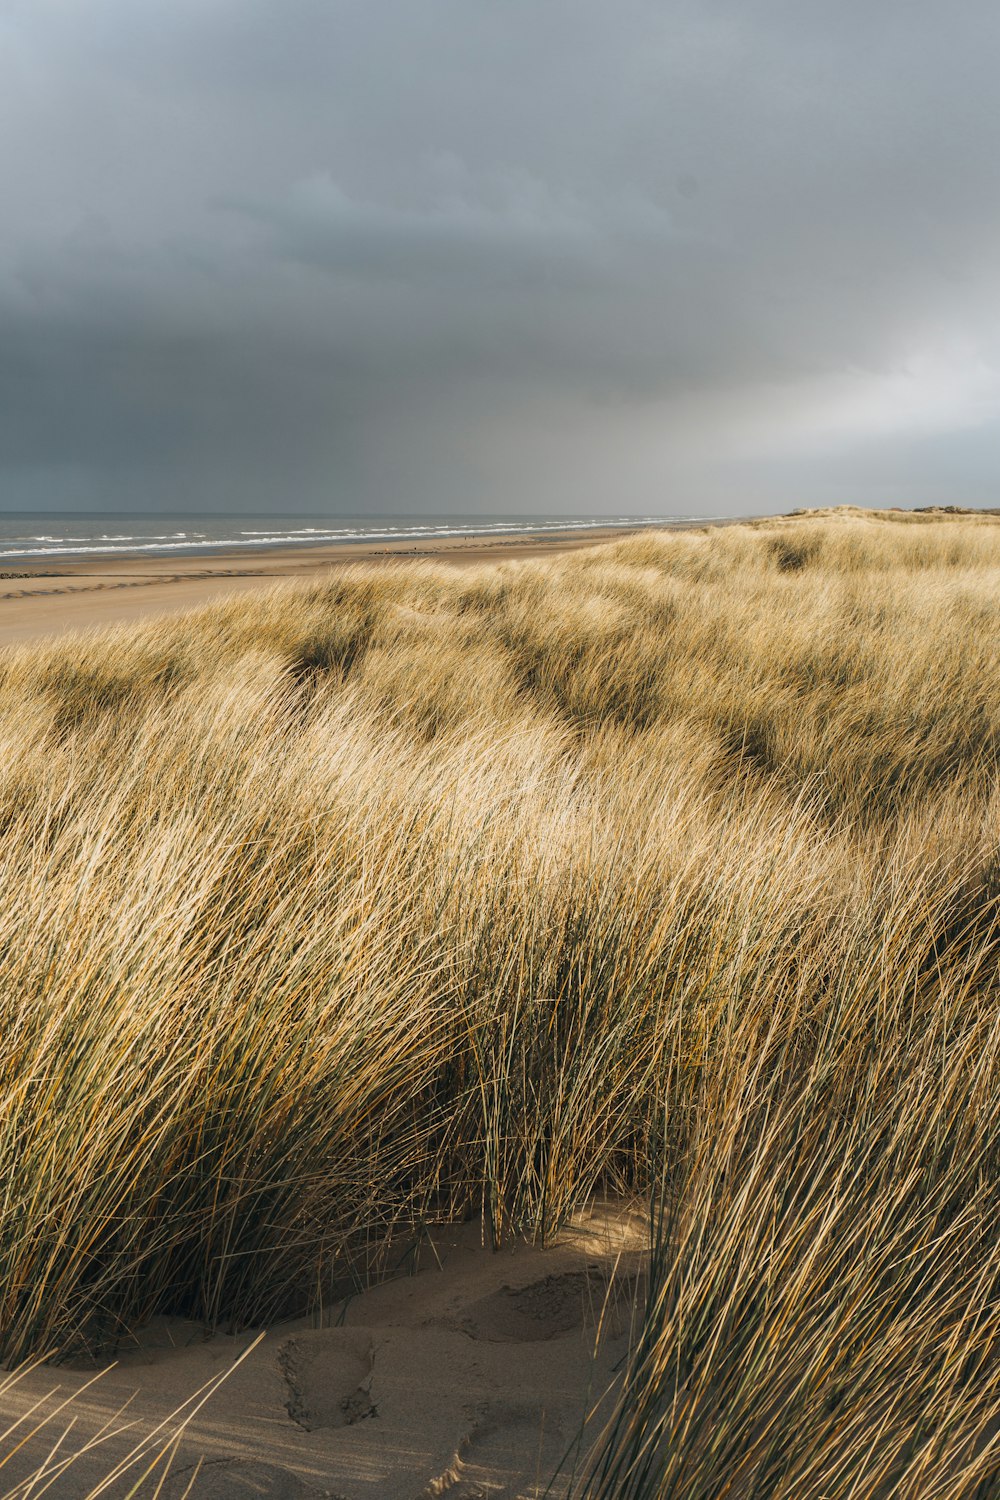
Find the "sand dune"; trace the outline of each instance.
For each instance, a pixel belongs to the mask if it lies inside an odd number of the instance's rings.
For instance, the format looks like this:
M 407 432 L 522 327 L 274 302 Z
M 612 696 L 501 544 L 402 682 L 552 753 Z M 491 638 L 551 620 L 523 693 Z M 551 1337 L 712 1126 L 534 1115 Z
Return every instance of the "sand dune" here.
M 309 578 L 355 563 L 390 563 L 416 559 L 433 560 L 458 566 L 540 556 L 595 545 L 633 528 L 620 528 L 482 538 L 444 537 L 416 546 L 408 541 L 266 549 L 258 552 L 232 551 L 194 560 L 180 569 L 175 558 L 52 560 L 36 564 L 13 564 L 0 572 L 0 646 L 65 632 L 124 622 L 160 613 L 194 608 L 224 596 L 268 587 L 284 579 Z
M 552 1494 L 563 1493 L 587 1413 L 596 1432 L 600 1403 L 627 1348 L 644 1231 L 639 1217 L 597 1209 L 547 1250 L 523 1244 L 494 1254 L 480 1248 L 478 1226 L 444 1230 L 423 1248 L 420 1268 L 331 1308 L 321 1325 L 304 1321 L 273 1328 L 190 1423 L 162 1492 L 166 1500 L 180 1500 L 198 1469 L 194 1494 L 207 1500 L 317 1500 L 434 1500 L 513 1500 L 541 1495 L 560 1464 L 570 1459 Z M 0 1398 L 4 1419 L 18 1420 L 43 1396 L 43 1414 L 79 1390 L 63 1420 L 75 1419 L 64 1452 L 81 1448 L 111 1420 L 112 1436 L 82 1456 L 45 1491 L 54 1500 L 73 1500 L 88 1493 L 130 1449 L 206 1383 L 227 1370 L 255 1338 L 251 1332 L 206 1338 L 200 1326 L 164 1319 L 149 1327 L 92 1386 L 93 1371 L 40 1368 Z M 56 1420 L 37 1433 L 0 1471 L 5 1493 L 48 1456 L 60 1424 Z M 133 1469 L 106 1493 L 124 1497 L 137 1477 Z M 139 1494 L 155 1493 L 152 1478 Z

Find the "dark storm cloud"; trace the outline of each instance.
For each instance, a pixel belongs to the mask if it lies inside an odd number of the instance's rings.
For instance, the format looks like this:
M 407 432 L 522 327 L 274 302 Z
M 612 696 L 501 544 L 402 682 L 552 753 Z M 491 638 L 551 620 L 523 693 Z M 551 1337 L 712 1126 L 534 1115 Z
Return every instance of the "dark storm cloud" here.
M 177 0 L 169 7 L 147 0 L 9 0 L 0 14 L 0 503 L 287 505 L 292 509 L 733 510 L 819 499 L 991 498 L 989 456 L 1000 447 L 1000 115 L 993 93 L 1000 19 L 988 3 L 811 3 L 606 0 Z

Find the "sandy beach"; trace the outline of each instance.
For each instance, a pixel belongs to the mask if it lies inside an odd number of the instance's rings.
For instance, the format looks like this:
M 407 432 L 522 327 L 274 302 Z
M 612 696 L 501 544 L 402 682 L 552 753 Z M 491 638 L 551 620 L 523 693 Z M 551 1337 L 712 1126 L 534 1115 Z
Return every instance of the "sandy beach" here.
M 418 559 L 460 566 L 536 557 L 597 545 L 633 530 L 626 527 L 480 538 L 455 536 L 435 539 L 416 546 L 411 542 L 339 543 L 314 546 L 222 551 L 178 565 L 176 557 L 56 559 L 24 564 L 14 561 L 0 572 L 0 647 L 68 631 L 120 623 L 156 614 L 193 608 L 226 595 L 263 588 L 285 579 L 310 579 L 355 563 L 382 564 Z

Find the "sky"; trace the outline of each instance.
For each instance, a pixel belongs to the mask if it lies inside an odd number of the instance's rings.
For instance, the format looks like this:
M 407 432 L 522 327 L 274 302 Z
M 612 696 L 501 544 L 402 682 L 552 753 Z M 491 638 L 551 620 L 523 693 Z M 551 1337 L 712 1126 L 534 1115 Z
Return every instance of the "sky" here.
M 741 514 L 838 503 L 1000 505 L 1000 6 L 985 0 L 486 0 L 2 0 L 0 29 L 0 508 L 245 511 L 333 514 Z

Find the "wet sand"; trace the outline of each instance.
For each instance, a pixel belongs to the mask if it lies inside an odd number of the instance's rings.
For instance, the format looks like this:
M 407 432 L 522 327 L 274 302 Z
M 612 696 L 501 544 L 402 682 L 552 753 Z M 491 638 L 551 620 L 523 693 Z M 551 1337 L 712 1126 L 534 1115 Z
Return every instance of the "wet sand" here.
M 179 565 L 177 558 L 50 559 L 36 563 L 12 562 L 0 571 L 0 646 L 61 633 L 140 619 L 144 616 L 193 608 L 224 596 L 273 585 L 283 579 L 310 579 L 354 563 L 381 564 L 419 559 L 460 566 L 544 556 L 599 544 L 629 533 L 633 528 L 605 528 L 499 537 L 447 537 L 414 545 L 410 542 L 346 543 L 254 550 L 236 550 L 190 559 Z

